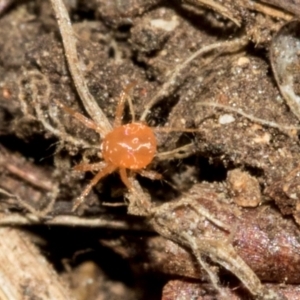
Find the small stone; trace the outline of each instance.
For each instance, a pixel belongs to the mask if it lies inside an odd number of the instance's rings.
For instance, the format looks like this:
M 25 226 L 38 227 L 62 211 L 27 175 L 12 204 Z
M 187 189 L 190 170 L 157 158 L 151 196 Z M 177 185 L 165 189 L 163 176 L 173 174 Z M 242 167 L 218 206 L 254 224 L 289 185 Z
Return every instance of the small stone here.
M 163 19 L 154 19 L 150 21 L 151 26 L 167 31 L 173 31 L 179 24 L 179 22 L 176 17 L 173 17 L 172 20 L 168 21 Z
M 228 124 L 229 124 L 235 121 L 235 119 L 232 115 L 228 114 L 224 114 L 225 115 L 221 115 L 219 118 L 219 124 L 223 125 Z
M 237 65 L 240 66 L 245 66 L 249 64 L 250 62 L 249 58 L 245 57 L 240 57 L 237 62 Z

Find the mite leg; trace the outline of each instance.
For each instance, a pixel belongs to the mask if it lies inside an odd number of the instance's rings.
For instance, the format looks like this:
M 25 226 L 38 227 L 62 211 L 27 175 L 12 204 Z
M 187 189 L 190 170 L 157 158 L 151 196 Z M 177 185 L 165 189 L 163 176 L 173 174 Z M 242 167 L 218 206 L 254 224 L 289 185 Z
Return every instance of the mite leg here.
M 103 133 L 103 129 L 95 123 L 95 122 L 81 114 L 82 113 L 77 112 L 71 108 L 66 106 L 59 101 L 58 100 L 54 100 L 57 105 L 61 108 L 67 113 L 71 115 L 79 121 L 84 125 L 89 128 L 94 130 L 102 135 L 104 135 Z
M 73 170 L 82 172 L 93 171 L 98 171 L 105 168 L 107 164 L 103 161 L 100 162 L 91 164 L 83 163 L 77 164 L 77 165 L 73 167 Z
M 116 170 L 116 167 L 110 164 L 107 164 L 103 169 L 98 172 L 86 187 L 82 193 L 76 200 L 73 206 L 72 210 L 73 212 L 84 202 L 84 198 L 88 195 L 92 188 L 92 187 L 96 185 L 100 179 L 113 172 Z
M 134 82 L 129 83 L 121 93 L 119 99 L 118 105 L 117 106 L 115 115 L 114 128 L 120 126 L 122 122 L 123 113 L 124 111 L 125 101 L 128 96 L 129 98 L 129 91 L 136 85 L 136 81 L 132 81 Z M 133 109 L 131 104 L 130 106 L 131 114 L 133 114 L 133 120 L 134 118 L 134 114 Z
M 134 189 L 128 178 L 127 172 L 125 168 L 120 168 L 119 171 L 120 176 L 122 181 L 124 184 L 128 189 L 128 190 L 132 191 Z

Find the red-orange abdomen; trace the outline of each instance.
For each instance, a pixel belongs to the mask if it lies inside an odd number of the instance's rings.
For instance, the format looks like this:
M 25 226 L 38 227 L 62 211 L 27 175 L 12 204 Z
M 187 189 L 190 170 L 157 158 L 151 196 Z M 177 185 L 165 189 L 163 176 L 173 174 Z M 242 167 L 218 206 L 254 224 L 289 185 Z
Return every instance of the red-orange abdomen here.
M 109 133 L 105 137 L 102 144 L 102 153 L 104 160 L 111 163 L 117 167 L 126 168 L 134 170 L 141 169 L 147 166 L 152 161 L 156 151 L 157 143 L 152 129 L 146 125 L 139 123 L 132 123 L 120 126 L 114 129 Z

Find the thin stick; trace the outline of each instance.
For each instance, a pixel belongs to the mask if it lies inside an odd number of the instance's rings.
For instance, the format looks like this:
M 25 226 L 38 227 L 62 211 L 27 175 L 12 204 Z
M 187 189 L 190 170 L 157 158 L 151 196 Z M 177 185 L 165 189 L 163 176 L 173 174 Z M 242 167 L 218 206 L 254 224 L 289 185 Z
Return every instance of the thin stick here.
M 208 275 L 210 280 L 216 291 L 218 291 L 219 295 L 220 296 L 222 300 L 229 299 L 229 297 L 230 297 L 225 289 L 222 289 L 221 285 L 219 284 L 219 280 L 217 275 L 212 271 L 207 263 L 202 259 L 201 255 L 201 251 L 199 251 L 198 246 L 196 240 L 196 238 L 189 235 L 188 233 L 182 232 L 182 236 L 184 237 L 197 260 L 200 265 Z
M 141 231 L 139 230 L 148 231 L 152 231 L 150 227 L 148 227 L 142 223 L 126 222 L 126 220 L 120 220 L 114 219 L 110 216 L 104 216 L 96 218 L 86 218 L 67 215 L 60 215 L 48 220 L 46 219 L 42 221 L 33 214 L 15 213 L 0 213 L 0 226 L 30 225 L 39 224 L 51 225 L 60 226 L 69 226 L 74 227 L 74 226 L 98 228 L 105 228 L 127 230 L 134 230 Z
M 292 14 L 284 12 L 282 9 L 276 8 L 273 6 L 265 4 L 256 3 L 252 1 L 247 0 L 243 0 L 243 6 L 246 7 L 250 10 L 254 10 L 262 13 L 271 17 L 276 18 L 282 19 L 288 21 L 292 19 L 293 18 Z
M 72 136 L 66 133 L 63 125 L 62 125 L 50 105 L 49 114 L 53 122 L 57 125 L 58 129 L 52 126 L 48 120 L 42 107 L 41 103 L 45 102 L 49 102 L 51 90 L 49 81 L 47 77 L 43 74 L 36 70 L 31 71 L 24 71 L 23 75 L 19 82 L 21 87 L 23 86 L 22 80 L 28 81 L 31 92 L 32 103 L 35 111 L 36 117 L 32 117 L 42 123 L 45 129 L 50 132 L 54 135 L 61 138 L 62 141 L 66 141 L 74 145 L 81 147 L 88 148 L 92 148 L 92 145 L 83 140 Z M 21 88 L 19 92 L 19 96 L 22 112 L 27 116 L 31 116 L 28 109 L 28 105 L 26 103 L 26 95 Z M 41 84 L 45 86 L 45 90 L 43 95 L 39 95 L 38 85 Z
M 300 15 L 300 13 L 299 2 L 294 0 L 295 1 L 291 1 L 273 0 L 255 0 L 256 2 L 258 1 L 266 3 L 268 3 L 270 6 L 279 8 L 280 10 L 284 10 L 289 12 L 293 14 L 294 16 L 299 17 Z
M 191 55 L 182 63 L 176 66 L 174 70 L 170 73 L 172 74 L 163 85 L 150 101 L 145 105 L 145 109 L 140 118 L 140 121 L 144 121 L 150 111 L 150 109 L 161 97 L 165 95 L 170 86 L 174 84 L 176 78 L 179 74 L 189 63 L 195 59 L 200 56 L 208 53 L 214 50 L 218 49 L 218 53 L 221 54 L 223 49 L 223 52 L 228 52 L 230 53 L 235 52 L 245 46 L 249 42 L 245 39 L 235 39 L 235 40 L 224 42 L 219 42 L 205 46 L 197 51 Z
M 275 122 L 270 121 L 263 119 L 258 118 L 252 115 L 248 114 L 243 111 L 239 109 L 224 105 L 212 102 L 200 102 L 195 105 L 200 106 L 207 106 L 215 108 L 219 108 L 224 109 L 224 110 L 233 112 L 242 116 L 256 123 L 263 125 L 281 130 L 300 130 L 300 126 L 286 125 L 279 124 Z
M 75 40 L 76 41 L 71 22 L 68 13 L 64 4 L 62 0 L 50 0 L 58 23 L 59 28 L 62 38 L 63 45 L 65 50 L 65 54 L 73 81 L 79 96 L 87 112 L 94 121 L 101 127 L 103 132 L 100 137 L 103 137 L 112 130 L 112 126 L 99 106 L 89 91 L 88 87 L 85 81 L 84 77 L 80 68 L 80 62 L 78 58 Z
M 214 11 L 215 11 L 224 17 L 227 18 L 237 25 L 239 27 L 241 27 L 241 21 L 240 21 L 236 18 L 234 16 L 229 9 L 217 2 L 212 0 L 185 0 L 186 3 L 192 3 L 197 6 L 203 6 L 213 10 Z
M 253 122 L 269 127 L 278 129 L 282 131 L 283 130 L 300 130 L 300 126 L 279 124 L 275 122 L 262 119 L 246 113 L 240 109 L 239 109 L 224 105 L 213 102 L 200 102 L 195 105 L 200 106 L 202 106 L 225 109 L 224 110 L 233 112 L 246 118 Z M 192 132 L 190 133 L 200 132 L 201 130 L 197 128 L 176 128 L 160 127 L 156 127 L 152 129 L 158 132 Z
M 19 204 L 26 209 L 31 213 L 34 215 L 35 219 L 41 219 L 45 217 L 46 217 L 47 214 L 51 212 L 53 208 L 56 201 L 57 196 L 59 191 L 57 187 L 56 186 L 53 190 L 52 195 L 50 201 L 46 206 L 45 208 L 40 211 L 36 209 L 24 200 L 22 199 L 17 195 L 12 194 L 0 188 L 0 194 L 16 199 Z

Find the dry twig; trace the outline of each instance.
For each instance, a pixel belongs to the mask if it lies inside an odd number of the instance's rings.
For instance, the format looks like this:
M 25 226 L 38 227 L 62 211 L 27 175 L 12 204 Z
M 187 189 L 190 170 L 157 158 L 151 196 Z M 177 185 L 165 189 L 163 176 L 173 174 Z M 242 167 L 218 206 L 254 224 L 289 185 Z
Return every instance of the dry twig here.
M 69 300 L 74 299 L 66 285 L 62 281 L 52 267 L 41 254 L 33 244 L 27 234 L 21 230 L 5 227 L 0 227 L 0 237 L 1 241 L 0 250 L 0 298 L 3 300 L 20 300 L 37 298 L 43 300 Z
M 50 0 L 59 26 L 65 51 L 66 58 L 68 63 L 70 72 L 72 76 L 76 89 L 84 106 L 86 110 L 90 116 L 102 129 L 104 135 L 111 131 L 112 127 L 110 123 L 105 115 L 89 91 L 89 90 L 81 70 L 81 63 L 78 58 L 76 47 L 76 39 L 73 30 L 69 15 L 64 4 L 62 0 Z

